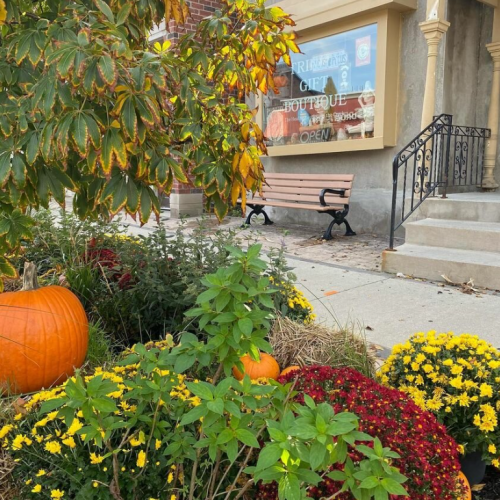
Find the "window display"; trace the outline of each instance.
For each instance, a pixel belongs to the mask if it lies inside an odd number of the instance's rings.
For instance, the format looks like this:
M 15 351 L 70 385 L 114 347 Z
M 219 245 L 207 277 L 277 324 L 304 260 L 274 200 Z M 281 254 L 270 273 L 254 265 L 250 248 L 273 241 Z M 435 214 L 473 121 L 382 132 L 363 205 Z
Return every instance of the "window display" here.
M 305 43 L 300 46 L 302 54 L 292 54 L 292 66 L 279 64 L 274 81 L 279 93 L 270 92 L 264 99 L 264 128 L 269 146 L 281 146 L 291 144 L 302 144 L 370 138 L 374 136 L 375 112 L 375 90 L 377 34 L 377 23 Z

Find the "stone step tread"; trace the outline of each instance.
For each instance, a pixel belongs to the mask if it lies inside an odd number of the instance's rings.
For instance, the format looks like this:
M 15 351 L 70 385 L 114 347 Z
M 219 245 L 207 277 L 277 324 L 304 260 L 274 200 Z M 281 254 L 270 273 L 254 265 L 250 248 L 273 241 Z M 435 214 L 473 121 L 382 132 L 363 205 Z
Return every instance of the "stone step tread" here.
M 500 233 L 500 222 L 485 222 L 479 221 L 459 220 L 445 219 L 427 218 L 417 221 L 408 223 L 407 226 L 416 226 L 435 227 L 445 229 L 467 230 L 485 232 L 491 232 Z
M 439 197 L 433 198 L 429 198 L 425 201 L 432 201 L 440 203 L 466 202 L 493 203 L 500 203 L 500 193 L 498 192 L 491 193 L 479 192 L 474 192 L 470 193 L 456 193 L 448 194 L 448 198 L 444 199 Z
M 461 263 L 469 265 L 479 265 L 500 267 L 500 253 L 470 250 L 466 250 L 449 248 L 428 246 L 406 243 L 396 248 L 397 252 L 401 255 L 405 255 L 413 257 L 424 258 L 443 261 Z

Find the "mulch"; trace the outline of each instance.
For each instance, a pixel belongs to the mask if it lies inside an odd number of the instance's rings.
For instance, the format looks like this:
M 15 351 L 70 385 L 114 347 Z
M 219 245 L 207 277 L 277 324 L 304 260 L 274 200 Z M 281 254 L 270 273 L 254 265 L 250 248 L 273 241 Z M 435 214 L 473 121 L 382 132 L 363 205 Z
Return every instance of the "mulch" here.
M 482 488 L 478 491 L 474 491 L 473 496 L 474 500 L 500 500 L 500 470 L 496 469 L 493 467 L 488 467 L 485 478 L 482 484 L 475 488 Z

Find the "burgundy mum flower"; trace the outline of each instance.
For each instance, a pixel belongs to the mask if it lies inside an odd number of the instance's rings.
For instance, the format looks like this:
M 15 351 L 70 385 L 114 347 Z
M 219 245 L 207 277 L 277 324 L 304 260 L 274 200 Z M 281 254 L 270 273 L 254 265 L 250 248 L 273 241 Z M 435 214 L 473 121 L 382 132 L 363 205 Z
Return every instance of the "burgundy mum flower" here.
M 380 439 L 383 445 L 390 448 L 402 457 L 393 463 L 408 479 L 405 486 L 412 500 L 454 500 L 458 499 L 457 486 L 457 474 L 460 469 L 457 443 L 448 435 L 444 426 L 440 424 L 432 414 L 421 409 L 406 395 L 399 391 L 385 387 L 350 368 L 335 369 L 327 366 L 304 367 L 300 372 L 295 388 L 299 392 L 298 401 L 303 400 L 303 395 L 307 394 L 318 402 L 329 402 L 336 412 L 349 411 L 356 414 L 360 421 L 360 430 Z M 317 499 L 330 497 L 341 489 L 341 484 L 328 479 L 309 492 L 309 497 Z M 257 499 L 277 499 L 276 485 L 265 485 L 259 484 Z M 293 381 L 299 372 L 295 371 L 279 378 L 280 382 L 285 383 Z M 353 496 L 348 492 L 336 497 L 340 500 L 353 500 Z M 361 458 L 351 449 L 351 458 L 355 461 Z

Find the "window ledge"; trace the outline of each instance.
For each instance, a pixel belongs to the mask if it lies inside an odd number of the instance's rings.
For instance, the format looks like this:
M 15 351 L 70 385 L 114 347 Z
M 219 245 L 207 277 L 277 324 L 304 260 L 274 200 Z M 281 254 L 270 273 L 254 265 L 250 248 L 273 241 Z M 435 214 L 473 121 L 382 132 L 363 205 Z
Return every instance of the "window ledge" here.
M 313 7 L 310 2 L 304 2 L 304 0 L 283 0 L 275 4 L 292 15 L 297 24 L 296 30 L 301 31 L 306 30 L 312 27 L 317 27 L 322 24 L 334 22 L 341 19 L 345 20 L 350 17 L 361 14 L 370 13 L 384 9 L 390 9 L 402 12 L 417 9 L 418 0 L 316 0 Z
M 326 142 L 320 143 L 302 144 L 279 146 L 272 146 L 268 147 L 268 157 L 288 156 L 295 155 L 293 156 L 325 153 L 346 152 L 384 149 L 384 142 L 383 137 L 374 137 L 365 139 L 349 139 L 341 141 Z

